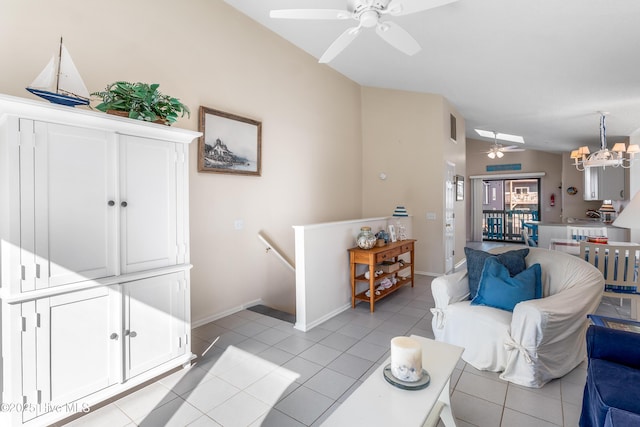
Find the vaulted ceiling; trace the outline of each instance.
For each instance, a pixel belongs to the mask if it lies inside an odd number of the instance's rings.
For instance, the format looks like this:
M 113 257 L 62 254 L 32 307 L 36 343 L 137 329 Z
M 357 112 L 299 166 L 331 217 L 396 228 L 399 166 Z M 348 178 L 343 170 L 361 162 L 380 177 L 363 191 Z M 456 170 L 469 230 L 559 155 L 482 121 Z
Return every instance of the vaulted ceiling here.
M 361 85 L 440 94 L 447 98 L 465 117 L 467 137 L 481 139 L 472 129 L 477 128 L 525 136 L 526 147 L 549 151 L 566 151 L 585 145 L 599 146 L 599 111 L 607 111 L 607 139 L 610 144 L 640 129 L 640 0 L 459 0 L 421 13 L 395 17 L 384 15 L 381 20 L 391 20 L 409 32 L 423 48 L 413 56 L 406 56 L 382 40 L 373 29 L 366 29 L 343 51 L 329 63 L 317 66 L 329 66 Z M 346 9 L 348 0 L 224 0 L 229 4 L 316 58 L 320 58 L 333 41 L 348 28 L 358 25 L 354 20 L 298 20 L 269 18 L 269 11 L 280 9 Z

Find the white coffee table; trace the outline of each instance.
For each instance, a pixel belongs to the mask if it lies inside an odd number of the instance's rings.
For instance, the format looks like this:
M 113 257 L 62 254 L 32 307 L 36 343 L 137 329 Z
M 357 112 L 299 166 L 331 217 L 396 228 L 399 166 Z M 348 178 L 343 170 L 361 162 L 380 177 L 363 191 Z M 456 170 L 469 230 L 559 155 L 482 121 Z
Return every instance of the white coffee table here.
M 383 375 L 383 369 L 390 362 L 389 358 L 371 374 L 329 417 L 322 425 L 327 427 L 334 426 L 338 427 L 363 425 L 368 427 L 377 426 L 435 426 L 440 418 L 446 427 L 455 427 L 455 419 L 451 408 L 449 395 L 450 385 L 450 378 L 456 365 L 462 354 L 464 348 L 414 335 L 410 336 L 422 344 L 422 367 L 427 371 L 431 378 L 429 385 L 421 390 L 403 390 L 387 382 Z

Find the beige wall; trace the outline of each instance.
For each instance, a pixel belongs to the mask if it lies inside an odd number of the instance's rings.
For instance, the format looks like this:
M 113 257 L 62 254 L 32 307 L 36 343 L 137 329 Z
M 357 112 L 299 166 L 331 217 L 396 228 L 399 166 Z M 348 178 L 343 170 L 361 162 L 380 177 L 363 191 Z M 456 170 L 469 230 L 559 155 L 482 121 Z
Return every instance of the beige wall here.
M 490 147 L 491 143 L 487 141 L 468 138 L 467 143 L 467 175 L 496 175 L 500 174 L 544 172 L 545 176 L 541 177 L 541 220 L 552 222 L 559 222 L 561 218 L 564 195 L 561 187 L 563 178 L 562 173 L 563 159 L 562 154 L 530 150 L 519 152 L 506 153 L 502 159 L 489 159 L 485 153 Z M 521 170 L 513 171 L 487 172 L 486 165 L 517 164 L 521 164 Z M 555 206 L 550 206 L 550 194 L 555 194 Z
M 0 54 L 3 59 L 0 92 L 15 96 L 32 97 L 24 89 L 45 65 L 62 35 L 90 91 L 100 90 L 110 82 L 124 80 L 159 83 L 162 91 L 179 98 L 192 109 L 191 119 L 181 119 L 175 126 L 197 130 L 197 109 L 202 105 L 262 121 L 263 127 L 262 177 L 196 173 L 196 143 L 190 147 L 191 185 L 192 317 L 194 322 L 234 309 L 247 302 L 262 298 L 267 304 L 290 312 L 294 311 L 294 275 L 266 252 L 256 235 L 263 230 L 290 260 L 294 258 L 294 233 L 291 225 L 361 217 L 362 185 L 360 87 L 236 11 L 220 0 L 192 0 L 184 3 L 164 0 L 139 1 L 4 0 L 0 17 Z M 244 221 L 243 230 L 233 229 L 236 218 Z
M 416 250 L 416 270 L 421 272 L 444 273 L 443 230 L 445 164 L 447 160 L 456 163 L 456 173 L 465 175 L 465 149 L 464 120 L 442 96 L 366 87 L 362 91 L 363 152 L 362 156 L 363 178 L 363 215 L 367 217 L 391 215 L 396 206 L 404 205 L 413 217 L 413 237 L 417 239 Z M 456 223 L 456 262 L 463 258 L 465 220 Z M 458 144 L 451 142 L 449 122 L 451 112 L 457 116 L 458 134 Z M 458 201 L 455 205 L 457 218 L 464 218 L 464 205 Z M 436 220 L 426 220 L 427 211 L 436 213 Z M 379 176 L 382 172 L 387 176 L 383 181 Z
M 578 171 L 572 164 L 573 162 L 570 158 L 570 153 L 562 153 L 563 174 L 562 178 L 563 186 L 563 208 L 562 219 L 564 222 L 568 218 L 585 218 L 587 209 L 598 209 L 602 206 L 602 201 L 584 201 L 584 172 Z M 566 189 L 572 186 L 579 191 L 574 195 L 570 195 L 566 193 Z
M 444 127 L 442 139 L 444 159 L 455 164 L 456 174 L 463 176 L 465 181 L 465 189 L 464 200 L 454 202 L 455 219 L 455 252 L 454 263 L 458 264 L 465 258 L 464 249 L 467 239 L 467 205 L 470 198 L 471 183 L 468 178 L 467 167 L 466 150 L 467 140 L 465 130 L 465 123 L 464 119 L 454 106 L 444 99 L 443 117 L 442 118 Z M 456 116 L 457 132 L 456 142 L 452 143 L 450 136 L 450 115 Z

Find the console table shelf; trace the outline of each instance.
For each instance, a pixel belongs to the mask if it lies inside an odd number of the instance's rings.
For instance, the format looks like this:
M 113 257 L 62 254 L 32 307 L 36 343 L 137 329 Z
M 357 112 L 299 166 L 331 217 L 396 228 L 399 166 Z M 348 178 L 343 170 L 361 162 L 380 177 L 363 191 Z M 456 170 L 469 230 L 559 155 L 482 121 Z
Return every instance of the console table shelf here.
M 375 306 L 375 302 L 387 296 L 410 282 L 412 288 L 414 285 L 414 244 L 415 240 L 411 239 L 388 244 L 382 247 L 375 247 L 368 250 L 357 247 L 349 249 L 350 256 L 352 303 L 352 308 L 354 308 L 357 300 L 364 301 L 368 301 L 370 305 L 370 311 L 374 312 Z M 384 273 L 376 277 L 375 274 L 377 264 L 387 261 L 407 253 L 410 255 L 410 261 L 405 263 L 396 271 L 389 273 Z M 404 278 L 398 278 L 397 282 L 389 288 L 378 291 L 380 295 L 376 295 L 377 282 L 387 277 L 391 277 L 410 268 L 410 274 Z M 368 282 L 370 296 L 365 295 L 367 291 L 357 293 L 356 284 L 359 282 Z M 368 266 L 369 276 L 368 280 L 363 274 L 357 275 L 357 264 L 363 264 Z

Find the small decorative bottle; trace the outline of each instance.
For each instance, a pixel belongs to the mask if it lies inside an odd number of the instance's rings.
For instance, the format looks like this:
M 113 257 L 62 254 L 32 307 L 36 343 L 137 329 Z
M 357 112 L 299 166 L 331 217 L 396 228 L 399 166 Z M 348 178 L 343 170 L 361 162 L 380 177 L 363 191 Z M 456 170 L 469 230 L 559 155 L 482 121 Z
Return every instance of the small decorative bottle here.
M 362 249 L 370 249 L 374 247 L 376 243 L 377 239 L 375 235 L 371 232 L 371 227 L 367 226 L 362 226 L 359 233 L 356 241 L 358 247 Z
M 404 224 L 399 221 L 398 221 L 397 225 L 398 233 L 398 240 L 402 241 L 407 240 L 407 236 L 406 227 Z

